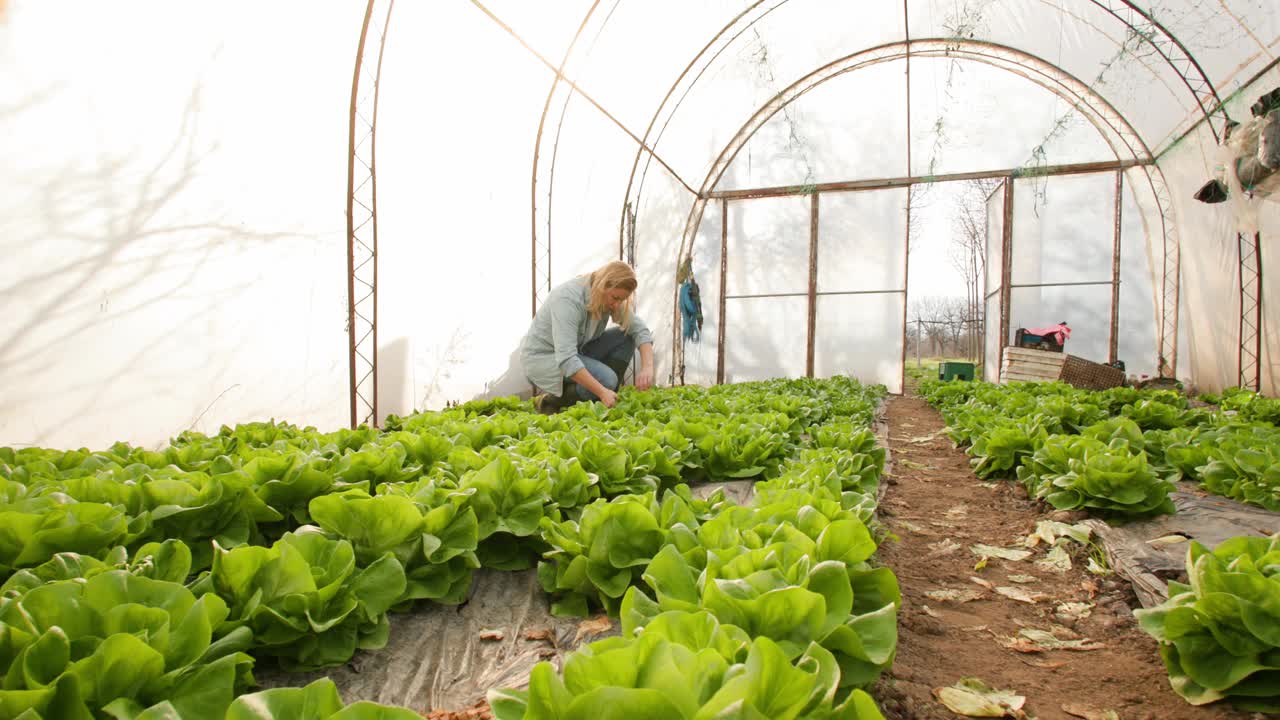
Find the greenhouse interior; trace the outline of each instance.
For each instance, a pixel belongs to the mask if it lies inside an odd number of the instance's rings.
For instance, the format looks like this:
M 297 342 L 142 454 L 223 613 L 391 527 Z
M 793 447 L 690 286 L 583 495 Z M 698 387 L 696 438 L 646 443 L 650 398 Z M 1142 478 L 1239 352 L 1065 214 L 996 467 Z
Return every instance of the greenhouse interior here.
M 1273 0 L 378 0 L 336 2 L 0 0 L 0 242 L 4 317 L 0 362 L 0 720 L 757 719 L 1012 717 L 1046 720 L 1249 720 L 1280 712 L 1280 311 L 1272 243 L 1280 234 L 1280 6 Z

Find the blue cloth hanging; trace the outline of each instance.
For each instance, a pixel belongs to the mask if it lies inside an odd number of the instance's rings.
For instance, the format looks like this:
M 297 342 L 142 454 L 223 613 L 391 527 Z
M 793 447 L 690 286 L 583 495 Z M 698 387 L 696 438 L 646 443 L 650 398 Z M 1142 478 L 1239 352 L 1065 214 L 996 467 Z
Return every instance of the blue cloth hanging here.
M 683 336 L 686 341 L 699 342 L 703 323 L 703 319 L 699 288 L 695 280 L 691 276 L 681 284 L 679 295 L 683 329 Z

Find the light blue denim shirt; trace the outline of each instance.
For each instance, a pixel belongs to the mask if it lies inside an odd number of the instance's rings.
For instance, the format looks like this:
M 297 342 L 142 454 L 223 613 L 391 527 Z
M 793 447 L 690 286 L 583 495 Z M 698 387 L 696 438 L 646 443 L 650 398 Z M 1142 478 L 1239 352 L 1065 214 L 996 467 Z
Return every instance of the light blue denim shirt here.
M 585 367 L 579 356 L 580 348 L 606 331 L 609 321 L 607 317 L 595 322 L 588 313 L 589 297 L 589 276 L 579 276 L 556 287 L 539 308 L 520 346 L 520 358 L 526 377 L 542 391 L 558 396 L 563 395 L 563 380 Z M 653 342 L 652 334 L 640 317 L 632 313 L 628 334 L 638 347 Z

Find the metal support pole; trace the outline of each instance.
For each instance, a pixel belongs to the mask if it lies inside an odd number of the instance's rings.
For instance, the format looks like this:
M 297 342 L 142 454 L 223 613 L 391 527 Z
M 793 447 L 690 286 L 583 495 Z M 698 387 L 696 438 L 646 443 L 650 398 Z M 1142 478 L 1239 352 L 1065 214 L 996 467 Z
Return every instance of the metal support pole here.
M 1238 386 L 1256 391 L 1260 391 L 1261 351 L 1262 273 L 1260 246 L 1260 232 L 1254 232 L 1251 237 L 1244 233 L 1237 233 L 1239 253 L 1240 309 L 1238 363 Z
M 813 378 L 815 373 L 815 346 L 817 303 L 817 289 L 819 214 L 819 195 L 815 192 L 811 197 L 808 291 L 808 304 L 806 358 L 806 377 Z
M 1115 184 L 1114 230 L 1112 276 L 1112 293 L 1110 313 L 1109 362 L 1114 365 L 1118 359 L 1119 308 L 1120 298 L 1122 235 L 1122 211 L 1123 171 L 1117 170 Z
M 728 200 L 721 200 L 722 218 L 722 229 L 720 263 L 720 275 L 719 292 L 716 384 L 723 384 L 725 380 L 726 296 L 727 263 L 728 213 Z
M 1011 294 L 1011 274 L 1013 230 L 1014 180 L 1012 176 L 1006 178 L 1004 192 L 1004 221 L 1002 231 L 1002 257 L 1001 275 L 1002 279 L 1001 294 L 999 352 L 998 360 L 1002 368 L 1010 330 Z M 997 378 L 1000 371 L 997 367 Z

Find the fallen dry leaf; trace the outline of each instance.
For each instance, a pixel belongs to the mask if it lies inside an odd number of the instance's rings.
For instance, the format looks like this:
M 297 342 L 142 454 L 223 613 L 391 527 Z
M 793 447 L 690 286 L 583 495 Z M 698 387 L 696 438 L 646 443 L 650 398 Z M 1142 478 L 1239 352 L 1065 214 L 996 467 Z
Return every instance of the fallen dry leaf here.
M 1030 575 L 1012 574 L 1007 576 L 1008 581 L 1022 584 L 1026 584 L 1038 582 L 1040 578 Z
M 1025 628 L 1019 631 L 1020 639 L 1027 640 L 1045 650 L 1059 650 L 1090 651 L 1102 649 L 1106 647 L 1103 643 L 1093 641 L 1086 638 L 1082 639 L 1068 640 L 1060 639 L 1053 634 L 1046 631 Z
M 989 590 L 994 590 L 994 586 L 993 583 L 981 578 L 971 576 L 970 580 L 976 584 Z
M 1020 719 L 1028 717 L 1021 709 L 1025 703 L 1026 698 L 1010 691 L 991 688 L 978 678 L 963 678 L 953 686 L 933 689 L 935 697 L 951 711 L 967 717 L 1010 717 Z
M 962 548 L 962 546 L 950 538 L 944 538 L 943 540 L 930 544 L 931 555 L 936 556 L 948 555 Z
M 504 639 L 505 635 L 503 631 L 495 629 L 486 629 L 480 631 L 479 636 L 482 641 L 500 641 Z
M 964 603 L 980 599 L 984 596 L 982 593 L 972 590 L 943 589 L 925 592 L 924 595 L 929 598 L 941 602 L 947 602 Z
M 1088 594 L 1090 599 L 1092 599 L 1097 596 L 1100 588 L 1099 582 L 1091 578 L 1083 580 L 1080 584 L 1082 589 Z
M 543 628 L 527 630 L 521 635 L 525 640 L 534 641 L 546 641 L 554 644 L 554 634 L 548 629 Z
M 1003 596 L 1013 600 L 1030 604 L 1035 604 L 1042 601 L 1049 600 L 1050 596 L 1043 593 L 1033 593 L 1018 587 L 1001 586 L 993 588 L 995 592 Z
M 1020 561 L 1027 558 L 1032 554 L 1030 551 L 996 547 L 984 544 L 975 544 L 970 547 L 971 552 L 981 557 L 996 557 L 1007 560 L 1014 561 Z
M 1156 538 L 1146 541 L 1147 544 L 1159 547 L 1181 544 L 1187 542 L 1188 538 L 1181 535 L 1173 534 Z
M 946 516 L 951 519 L 959 519 L 966 518 L 968 514 L 968 507 L 964 503 L 959 505 L 955 506 L 946 511 Z
M 613 628 L 613 624 L 609 617 L 605 615 L 595 617 L 585 620 L 579 623 L 575 639 L 575 641 L 579 641 L 585 636 L 597 635 L 607 632 Z
M 1046 669 L 1057 669 L 1067 665 L 1067 661 L 1053 661 L 1030 658 L 1018 658 L 1024 663 L 1036 667 Z
M 1071 558 L 1061 546 L 1055 546 L 1043 559 L 1035 561 L 1036 566 L 1049 571 L 1063 573 L 1071 570 L 1072 566 Z
M 939 613 L 933 610 L 927 605 L 922 605 L 921 610 L 927 615 L 936 619 L 942 619 L 943 616 Z
M 1119 720 L 1118 714 L 1113 710 L 1099 710 L 1078 704 L 1064 704 L 1061 706 L 1063 711 L 1070 715 L 1088 720 Z
M 1072 602 L 1058 604 L 1054 611 L 1054 615 L 1059 621 L 1066 622 L 1076 622 L 1084 619 L 1090 616 L 1094 606 L 1090 603 Z

